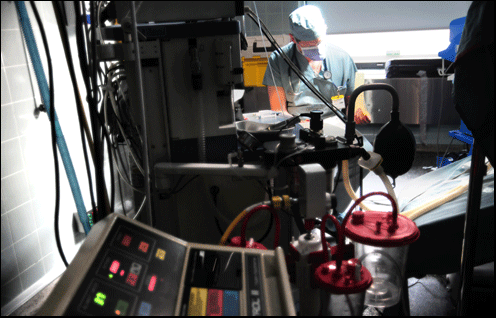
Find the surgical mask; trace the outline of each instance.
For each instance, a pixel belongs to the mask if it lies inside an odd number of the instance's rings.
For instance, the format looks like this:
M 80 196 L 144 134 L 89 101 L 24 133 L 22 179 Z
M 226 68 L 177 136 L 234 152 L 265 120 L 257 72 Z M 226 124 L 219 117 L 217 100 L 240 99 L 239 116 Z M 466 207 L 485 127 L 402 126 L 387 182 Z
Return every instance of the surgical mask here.
M 306 57 L 312 60 L 317 61 L 322 61 L 325 57 L 325 55 L 321 53 L 320 44 L 319 46 L 305 47 L 301 47 L 302 54 Z

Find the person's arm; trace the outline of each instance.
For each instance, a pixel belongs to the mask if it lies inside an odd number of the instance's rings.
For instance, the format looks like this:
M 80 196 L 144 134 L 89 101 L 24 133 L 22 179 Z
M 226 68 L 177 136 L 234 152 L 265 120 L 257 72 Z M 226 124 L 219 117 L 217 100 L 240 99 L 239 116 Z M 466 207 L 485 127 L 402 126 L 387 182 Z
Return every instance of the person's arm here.
M 281 111 L 286 116 L 293 116 L 287 112 L 286 100 L 285 91 L 283 87 L 269 86 L 267 86 L 268 90 L 269 100 L 271 110 L 276 111 Z

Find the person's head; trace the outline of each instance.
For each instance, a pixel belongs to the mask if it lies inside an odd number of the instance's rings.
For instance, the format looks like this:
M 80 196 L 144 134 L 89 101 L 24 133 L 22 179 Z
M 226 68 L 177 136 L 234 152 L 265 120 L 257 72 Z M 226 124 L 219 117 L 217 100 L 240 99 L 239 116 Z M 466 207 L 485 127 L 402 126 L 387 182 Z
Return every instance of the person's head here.
M 317 47 L 320 44 L 323 37 L 326 33 L 327 27 L 320 11 L 317 7 L 310 5 L 306 5 L 295 10 L 289 15 L 290 33 L 291 40 L 297 45 L 299 52 L 313 60 L 320 60 Z

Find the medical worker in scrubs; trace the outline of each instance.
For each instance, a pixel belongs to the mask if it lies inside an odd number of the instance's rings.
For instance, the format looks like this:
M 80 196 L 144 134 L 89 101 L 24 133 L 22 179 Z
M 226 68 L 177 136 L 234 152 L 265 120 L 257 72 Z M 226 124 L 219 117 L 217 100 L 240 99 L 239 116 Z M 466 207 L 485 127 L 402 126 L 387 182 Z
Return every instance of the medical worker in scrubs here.
M 350 96 L 355 87 L 355 74 L 357 70 L 355 64 L 349 54 L 340 48 L 328 42 L 325 38 L 327 27 L 319 9 L 311 5 L 307 5 L 294 10 L 289 17 L 291 43 L 281 48 L 312 84 L 339 109 L 344 109 L 346 98 Z M 320 101 L 298 77 L 278 52 L 274 51 L 269 58 L 270 68 L 268 66 L 262 83 L 268 87 L 271 110 L 283 111 L 285 115 L 297 115 L 315 110 L 323 110 L 324 118 L 335 115 L 332 111 Z M 355 113 L 355 120 L 357 124 L 370 123 L 370 116 L 366 110 L 358 109 Z

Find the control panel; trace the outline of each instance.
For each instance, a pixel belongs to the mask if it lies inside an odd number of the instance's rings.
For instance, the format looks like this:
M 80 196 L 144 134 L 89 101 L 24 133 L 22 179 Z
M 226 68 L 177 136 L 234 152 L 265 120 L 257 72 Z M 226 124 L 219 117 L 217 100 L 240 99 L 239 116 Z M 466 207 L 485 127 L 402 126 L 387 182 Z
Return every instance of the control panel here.
M 295 314 L 284 257 L 282 249 L 265 251 L 203 244 L 189 243 L 120 215 L 112 214 L 95 225 L 74 259 L 39 312 L 40 315 L 136 315 L 140 316 L 161 315 L 223 315 L 227 316 L 252 315 L 291 315 Z

